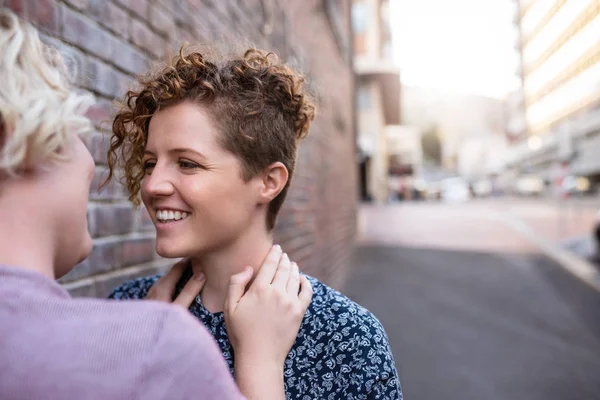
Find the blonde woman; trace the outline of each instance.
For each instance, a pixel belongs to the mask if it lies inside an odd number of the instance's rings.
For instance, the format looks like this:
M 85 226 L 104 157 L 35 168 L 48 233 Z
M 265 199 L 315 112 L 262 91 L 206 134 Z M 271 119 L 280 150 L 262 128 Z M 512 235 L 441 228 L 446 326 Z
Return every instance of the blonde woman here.
M 126 302 L 73 298 L 55 281 L 90 254 L 92 243 L 87 227 L 86 210 L 94 166 L 92 158 L 79 136 L 89 130 L 91 124 L 83 115 L 91 100 L 70 91 L 60 56 L 41 44 L 36 30 L 6 9 L 0 9 L 0 398 L 4 400 L 27 399 L 241 399 L 243 393 L 250 398 L 280 399 L 284 397 L 283 378 L 273 366 L 282 364 L 298 331 L 302 315 L 310 300 L 310 291 L 290 294 L 273 280 L 281 274 L 280 253 L 273 248 L 260 268 L 261 296 L 257 296 L 253 285 L 244 295 L 244 287 L 251 269 L 231 277 L 228 295 L 228 317 L 232 331 L 250 332 L 249 340 L 241 339 L 237 375 L 238 390 L 212 337 L 186 310 L 206 282 L 200 274 L 190 280 L 174 300 L 177 306 L 156 301 Z M 182 268 L 177 266 L 159 282 L 150 298 L 169 302 Z M 248 324 L 248 315 L 266 315 L 263 326 Z M 294 306 L 299 312 L 291 315 L 283 305 Z M 254 347 L 264 349 L 260 355 L 253 352 Z

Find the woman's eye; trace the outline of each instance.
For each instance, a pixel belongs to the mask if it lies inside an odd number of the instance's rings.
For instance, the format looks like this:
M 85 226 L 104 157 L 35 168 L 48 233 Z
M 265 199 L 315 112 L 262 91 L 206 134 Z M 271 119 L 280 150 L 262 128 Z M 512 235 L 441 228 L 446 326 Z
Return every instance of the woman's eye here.
M 180 167 L 184 169 L 195 169 L 200 168 L 200 166 L 194 163 L 188 161 L 182 160 L 180 160 L 179 163 Z
M 145 171 L 147 172 L 151 172 L 151 169 L 155 167 L 156 163 L 153 161 L 146 161 L 143 166 Z

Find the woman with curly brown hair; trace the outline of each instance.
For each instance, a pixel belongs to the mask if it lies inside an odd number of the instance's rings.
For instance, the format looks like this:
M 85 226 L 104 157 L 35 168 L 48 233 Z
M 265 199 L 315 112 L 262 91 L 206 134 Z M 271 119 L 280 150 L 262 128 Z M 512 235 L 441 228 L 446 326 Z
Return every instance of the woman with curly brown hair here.
M 183 53 L 183 48 L 178 57 L 162 69 L 140 79 L 140 88 L 127 93 L 123 107 L 114 119 L 109 158 L 111 175 L 119 166 L 124 169 L 124 181 L 132 202 L 138 204 L 140 195 L 157 229 L 156 248 L 159 255 L 171 258 L 182 257 L 188 261 L 188 269 L 179 283 L 180 289 L 192 275 L 204 273 L 207 283 L 189 310 L 211 331 L 220 347 L 232 373 L 236 371 L 239 338 L 249 333 L 230 327 L 227 315 L 226 292 L 232 275 L 245 285 L 253 278 L 253 266 L 259 266 L 273 243 L 272 231 L 294 172 L 298 142 L 307 135 L 315 113 L 315 106 L 303 88 L 304 78 L 272 54 L 251 48 L 239 57 L 211 59 L 200 52 Z M 314 294 L 295 341 L 283 365 L 273 365 L 285 378 L 286 397 L 306 399 L 402 399 L 399 380 L 385 330 L 370 312 L 313 278 L 298 273 L 298 266 L 281 253 L 282 265 L 289 265 L 289 270 L 276 275 L 273 281 L 286 282 L 288 291 L 301 293 L 312 285 Z M 131 281 L 116 289 L 110 296 L 116 299 L 143 299 L 159 277 L 153 276 Z M 253 324 L 268 323 L 266 314 L 247 314 Z M 269 282 L 255 282 L 258 297 Z M 260 354 L 266 349 L 256 348 L 243 350 Z

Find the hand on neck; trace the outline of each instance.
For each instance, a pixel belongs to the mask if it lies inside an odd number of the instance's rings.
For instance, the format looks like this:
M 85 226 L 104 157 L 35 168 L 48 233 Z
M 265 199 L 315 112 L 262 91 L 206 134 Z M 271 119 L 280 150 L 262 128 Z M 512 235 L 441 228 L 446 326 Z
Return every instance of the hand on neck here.
M 206 276 L 207 280 L 201 294 L 203 304 L 207 310 L 214 313 L 223 311 L 223 306 L 227 293 L 230 277 L 240 272 L 248 265 L 253 266 L 255 276 L 273 244 L 273 239 L 270 233 L 264 231 L 260 234 L 249 234 L 241 237 L 236 241 L 228 246 L 211 253 L 207 253 L 191 258 L 194 273 L 203 272 Z

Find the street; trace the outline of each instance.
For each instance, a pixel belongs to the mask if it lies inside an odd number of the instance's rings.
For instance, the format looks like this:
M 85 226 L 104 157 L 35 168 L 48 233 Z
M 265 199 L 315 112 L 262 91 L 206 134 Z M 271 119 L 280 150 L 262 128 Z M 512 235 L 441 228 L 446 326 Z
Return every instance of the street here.
M 516 201 L 479 201 L 453 205 L 422 203 L 403 203 L 385 206 L 362 206 L 359 245 L 354 255 L 353 264 L 344 292 L 376 315 L 387 329 L 406 399 L 432 400 L 436 399 L 541 399 L 600 399 L 600 293 L 571 275 L 559 265 L 540 254 L 538 249 L 510 227 L 509 214 L 530 222 L 560 227 L 549 233 L 551 239 L 563 239 L 561 234 L 584 234 L 587 224 L 584 217 L 593 213 L 583 207 L 568 218 L 548 205 Z

